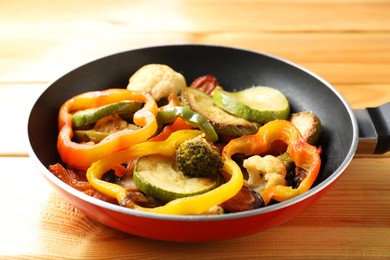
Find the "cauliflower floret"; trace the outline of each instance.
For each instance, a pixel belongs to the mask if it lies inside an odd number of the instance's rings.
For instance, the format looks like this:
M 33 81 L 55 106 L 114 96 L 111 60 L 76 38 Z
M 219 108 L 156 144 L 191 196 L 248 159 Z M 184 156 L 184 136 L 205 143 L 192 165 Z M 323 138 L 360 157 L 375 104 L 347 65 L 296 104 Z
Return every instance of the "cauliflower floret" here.
M 146 92 L 151 94 L 154 99 L 158 101 L 163 98 L 167 98 L 172 92 L 178 95 L 187 87 L 185 79 L 183 75 L 175 71 L 167 65 L 159 64 L 149 64 L 142 67 L 131 76 L 127 88 L 128 90 Z
M 245 185 L 259 192 L 260 192 L 266 188 L 271 187 L 278 185 L 286 185 L 286 181 L 285 178 L 286 174 L 286 170 L 285 166 L 281 160 L 273 156 L 269 155 L 263 157 L 256 155 L 244 160 L 243 165 L 246 169 L 248 173 L 248 180 L 245 181 Z

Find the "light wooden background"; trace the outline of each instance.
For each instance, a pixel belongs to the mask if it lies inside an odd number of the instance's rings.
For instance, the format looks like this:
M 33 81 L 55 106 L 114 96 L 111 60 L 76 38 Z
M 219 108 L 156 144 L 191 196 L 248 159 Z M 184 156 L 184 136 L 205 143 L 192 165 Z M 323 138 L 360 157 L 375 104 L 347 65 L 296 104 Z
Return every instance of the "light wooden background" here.
M 275 1 L 253 0 L 152 1 L 98 0 L 91 1 L 1 0 L 0 5 L 0 162 L 1 169 L 0 194 L 0 258 L 63 259 L 120 259 L 138 258 L 171 259 L 195 258 L 324 259 L 390 259 L 390 155 L 356 157 L 335 186 L 324 198 L 307 210 L 283 225 L 246 238 L 212 243 L 184 244 L 160 242 L 132 236 L 105 227 L 88 218 L 57 195 L 42 178 L 28 157 L 25 146 L 26 138 L 26 122 L 29 110 L 35 100 L 50 82 L 69 70 L 99 57 L 125 50 L 154 45 L 192 43 L 226 45 L 264 52 L 290 60 L 318 74 L 335 86 L 354 108 L 376 106 L 390 101 L 390 0 L 279 0 Z

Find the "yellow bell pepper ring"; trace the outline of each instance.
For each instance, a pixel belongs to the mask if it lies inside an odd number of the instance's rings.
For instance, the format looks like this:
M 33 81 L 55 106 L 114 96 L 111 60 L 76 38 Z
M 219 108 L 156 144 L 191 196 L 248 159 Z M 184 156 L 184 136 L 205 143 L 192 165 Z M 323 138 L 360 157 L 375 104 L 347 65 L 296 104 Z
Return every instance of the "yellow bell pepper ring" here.
M 128 147 L 134 144 L 143 142 L 155 134 L 158 127 L 156 116 L 157 116 L 158 108 L 154 99 L 148 93 L 135 92 L 125 89 L 106 89 L 108 90 L 88 92 L 78 95 L 66 101 L 59 110 L 59 133 L 57 143 L 57 147 L 62 161 L 70 167 L 86 170 L 92 163 L 110 155 L 117 151 Z M 135 112 L 133 120 L 136 125 L 141 126 L 140 130 L 132 130 L 126 129 L 111 134 L 98 143 L 77 143 L 72 141 L 73 136 L 72 121 L 72 112 L 89 108 L 94 108 L 112 103 L 118 102 L 125 100 L 130 100 L 143 102 L 144 106 L 139 110 Z
M 230 159 L 224 160 L 223 170 L 227 173 L 231 175 L 231 178 L 225 183 L 221 185 L 214 189 L 202 194 L 178 199 L 171 201 L 165 205 L 160 207 L 152 208 L 145 208 L 142 210 L 150 212 L 164 214 L 189 215 L 203 214 L 207 212 L 211 207 L 222 204 L 225 201 L 231 198 L 239 192 L 243 185 L 243 176 L 241 171 L 238 165 L 234 161 Z
M 186 140 L 194 138 L 203 133 L 198 130 L 180 130 L 171 134 L 167 140 L 155 142 L 150 141 L 133 145 L 127 149 L 122 150 L 94 163 L 87 171 L 86 175 L 89 182 L 96 190 L 108 196 L 116 198 L 120 205 L 127 206 L 139 210 L 161 214 L 186 215 L 202 214 L 206 212 L 213 206 L 218 205 L 232 197 L 240 190 L 243 184 L 243 177 L 239 167 L 233 160 L 227 158 L 224 162 L 223 170 L 231 175 L 230 180 L 216 188 L 203 194 L 177 199 L 169 202 L 165 205 L 153 208 L 144 208 L 129 202 L 127 198 L 128 192 L 126 189 L 119 185 L 103 181 L 101 179 L 104 173 L 117 165 L 138 157 L 154 154 L 159 154 L 167 156 L 174 156 L 178 145 Z

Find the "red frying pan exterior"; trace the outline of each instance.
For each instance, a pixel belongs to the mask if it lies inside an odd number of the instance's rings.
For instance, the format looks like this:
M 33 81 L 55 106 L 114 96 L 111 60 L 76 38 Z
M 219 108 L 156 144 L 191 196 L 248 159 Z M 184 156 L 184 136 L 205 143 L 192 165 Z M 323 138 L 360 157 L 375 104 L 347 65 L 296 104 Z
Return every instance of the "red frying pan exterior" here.
M 215 241 L 232 239 L 254 234 L 263 230 L 276 226 L 285 222 L 294 217 L 319 199 L 333 186 L 334 182 L 322 189 L 317 193 L 311 196 L 284 207 L 275 209 L 271 206 L 265 211 L 260 214 L 252 214 L 242 213 L 226 215 L 222 218 L 214 218 L 214 216 L 198 218 L 189 216 L 183 217 L 170 217 L 159 215 L 124 210 L 118 206 L 114 205 L 107 205 L 107 203 L 98 201 L 88 201 L 92 199 L 84 194 L 73 194 L 64 188 L 57 186 L 58 183 L 53 182 L 53 178 L 46 178 L 58 192 L 73 205 L 89 217 L 107 226 L 130 234 L 153 239 L 165 241 L 184 242 L 196 242 Z

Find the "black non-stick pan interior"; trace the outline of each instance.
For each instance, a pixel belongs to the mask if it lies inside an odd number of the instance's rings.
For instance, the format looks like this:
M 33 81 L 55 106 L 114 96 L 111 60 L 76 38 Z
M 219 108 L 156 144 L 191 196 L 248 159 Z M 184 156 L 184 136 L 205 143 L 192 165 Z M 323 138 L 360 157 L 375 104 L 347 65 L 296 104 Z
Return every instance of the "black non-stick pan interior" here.
M 139 49 L 112 55 L 89 63 L 74 70 L 52 83 L 37 101 L 32 110 L 29 121 L 28 130 L 31 145 L 41 162 L 46 166 L 60 161 L 56 148 L 58 111 L 63 102 L 74 95 L 84 92 L 112 88 L 125 88 L 130 76 L 143 65 L 151 63 L 160 63 L 168 65 L 185 76 L 188 85 L 196 77 L 207 74 L 212 74 L 216 76 L 221 86 L 229 90 L 236 90 L 258 85 L 275 87 L 281 90 L 289 99 L 292 112 L 310 110 L 317 114 L 321 120 L 323 127 L 323 133 L 320 142 L 323 150 L 322 159 L 322 169 L 316 183 L 321 182 L 338 169 L 349 153 L 353 142 L 353 124 L 351 120 L 351 114 L 348 110 L 348 105 L 330 85 L 311 73 L 288 62 L 266 55 L 238 49 L 213 46 L 193 45 L 181 45 L 179 46 L 164 46 Z

